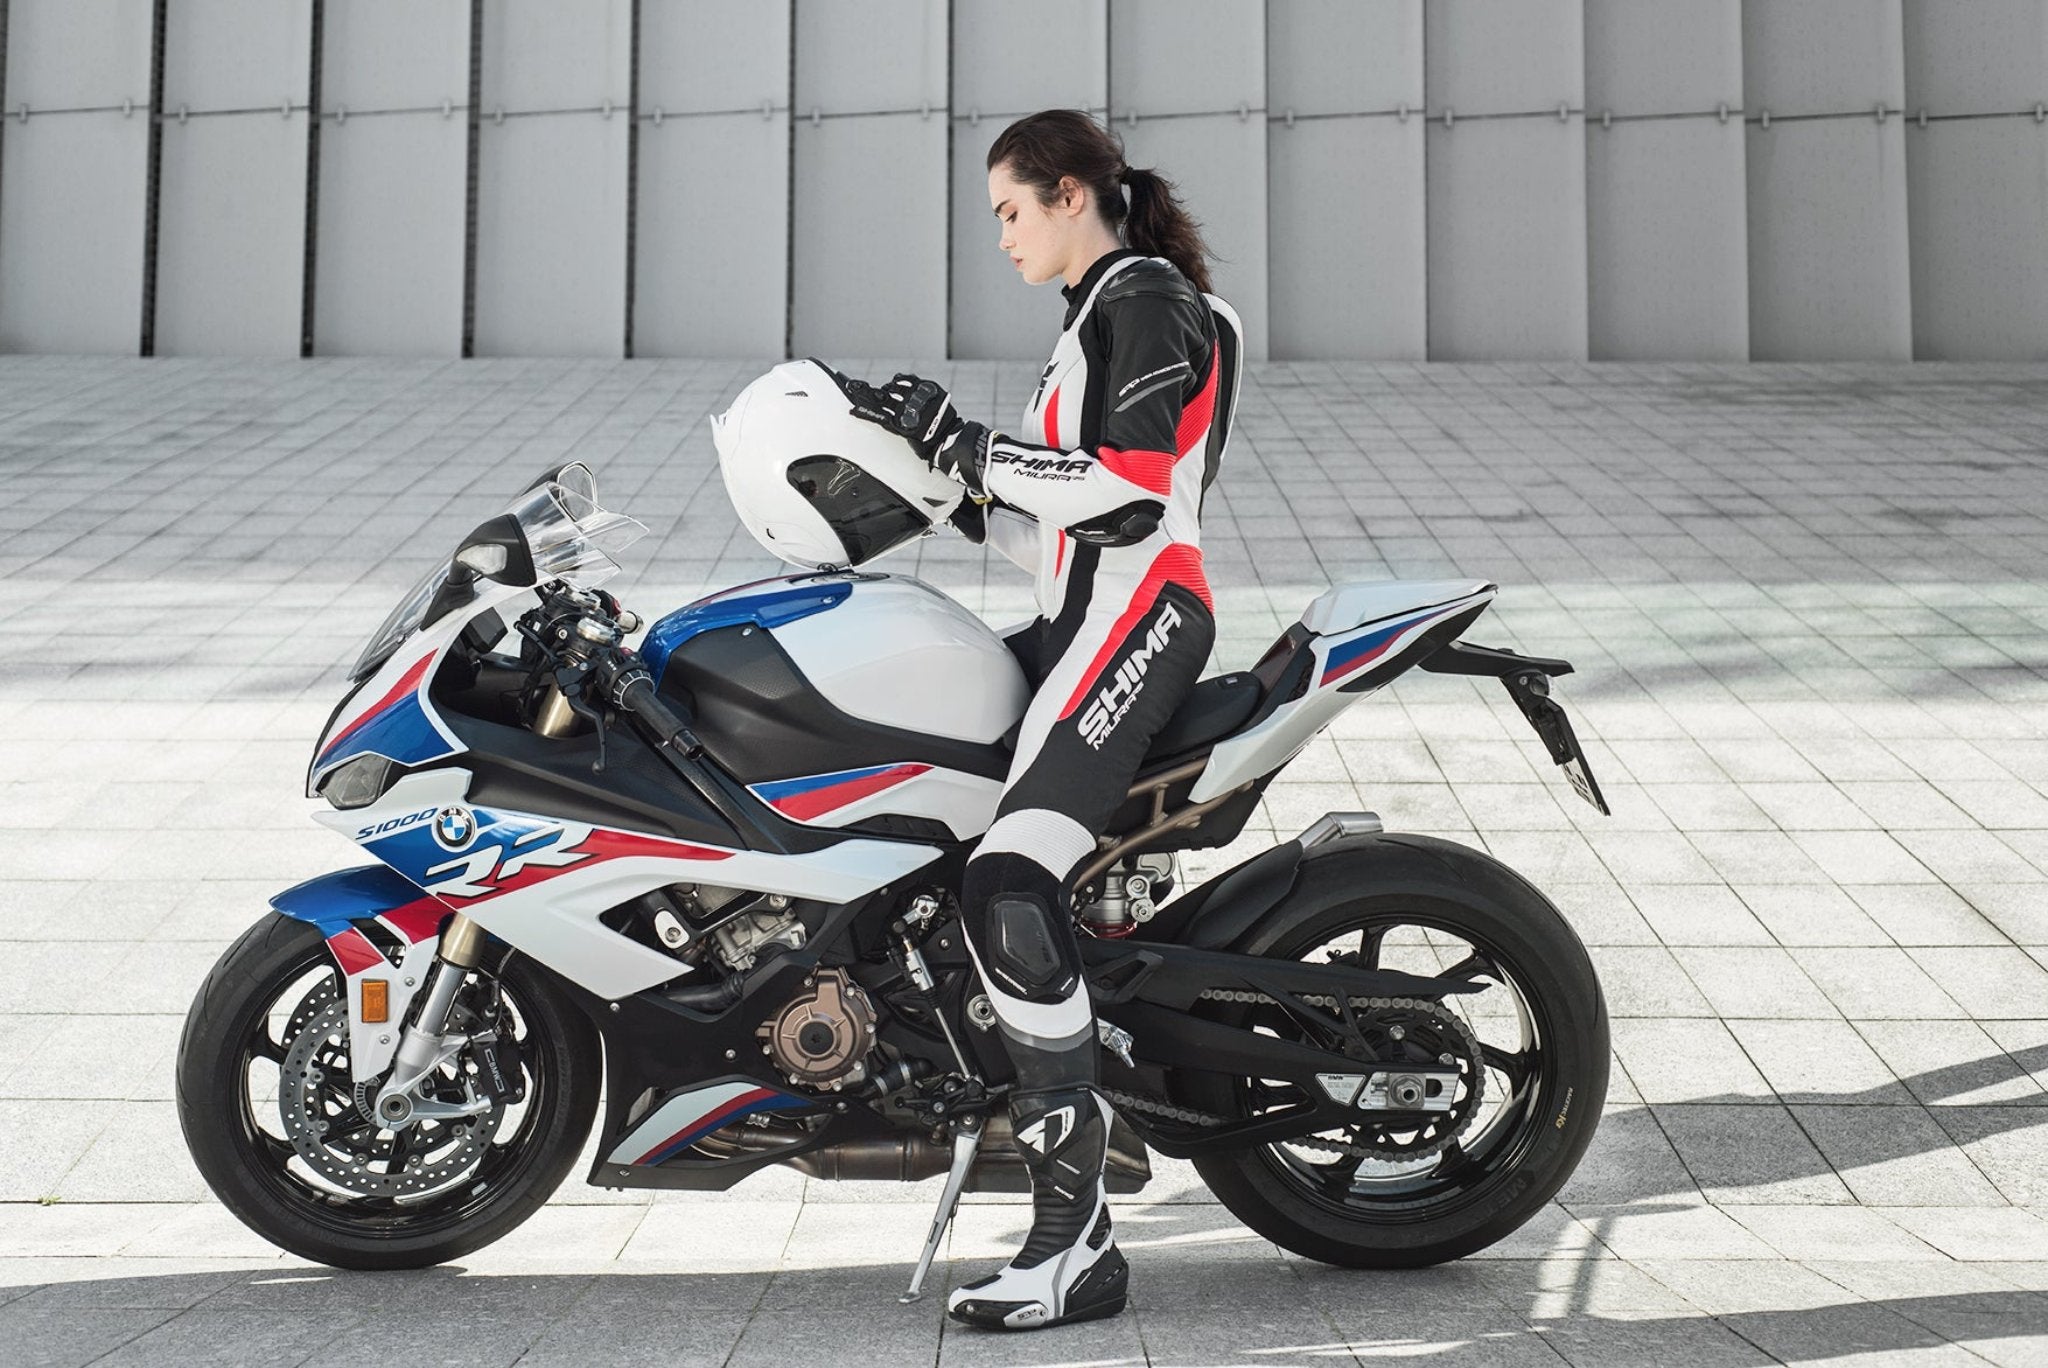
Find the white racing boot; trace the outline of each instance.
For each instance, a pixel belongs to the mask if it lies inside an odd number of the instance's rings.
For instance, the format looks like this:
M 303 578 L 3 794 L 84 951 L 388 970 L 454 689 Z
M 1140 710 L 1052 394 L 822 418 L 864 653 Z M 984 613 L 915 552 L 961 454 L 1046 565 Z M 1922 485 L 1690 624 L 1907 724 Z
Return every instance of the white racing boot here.
M 1102 1180 L 1111 1112 L 1109 1104 L 1085 1086 L 1055 1091 L 1013 1094 L 1010 1104 L 1016 1142 L 1032 1180 L 1034 1220 L 1026 1243 L 1009 1264 L 994 1274 L 952 1291 L 947 1313 L 956 1320 L 989 1329 L 1026 1330 L 1115 1315 L 1125 1309 L 1129 1267 L 1114 1243 Z

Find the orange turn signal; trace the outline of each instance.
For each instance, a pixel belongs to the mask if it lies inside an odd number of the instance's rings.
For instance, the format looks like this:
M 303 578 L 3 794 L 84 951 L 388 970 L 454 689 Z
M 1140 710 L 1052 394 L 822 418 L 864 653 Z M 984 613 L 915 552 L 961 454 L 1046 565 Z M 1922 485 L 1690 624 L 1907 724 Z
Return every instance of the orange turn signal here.
M 361 982 L 360 997 L 362 1020 L 366 1023 L 385 1023 L 389 1020 L 388 979 L 366 979 Z

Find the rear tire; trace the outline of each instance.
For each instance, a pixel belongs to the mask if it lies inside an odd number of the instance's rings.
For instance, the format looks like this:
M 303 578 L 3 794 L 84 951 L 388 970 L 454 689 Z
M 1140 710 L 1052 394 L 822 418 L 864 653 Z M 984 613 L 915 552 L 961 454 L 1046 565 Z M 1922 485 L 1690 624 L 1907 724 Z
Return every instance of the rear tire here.
M 1521 1022 L 1540 1046 L 1523 1057 L 1520 1075 L 1488 1069 L 1488 1088 L 1501 1098 L 1487 1125 L 1471 1124 L 1462 1139 L 1433 1160 L 1416 1160 L 1412 1176 L 1389 1164 L 1386 1176 L 1308 1162 L 1300 1149 L 1274 1144 L 1193 1159 L 1195 1167 L 1225 1206 L 1249 1228 L 1298 1254 L 1336 1265 L 1371 1268 L 1417 1268 L 1463 1257 L 1500 1241 L 1541 1210 L 1570 1177 L 1594 1135 L 1604 1103 L 1609 1067 L 1608 1017 L 1597 978 L 1582 943 L 1552 903 L 1513 871 L 1475 850 L 1431 840 L 1433 874 L 1426 888 L 1409 879 L 1402 893 L 1366 894 L 1291 919 L 1282 903 L 1234 949 L 1277 958 L 1300 959 L 1352 932 L 1404 926 L 1467 942 L 1493 962 L 1497 976 L 1477 975 L 1490 984 L 1505 976 L 1526 1006 Z M 1262 1084 L 1183 1070 L 1169 1080 L 1173 1095 L 1201 1110 L 1234 1118 L 1247 1115 Z M 1274 1024 L 1272 1015 L 1254 1023 L 1255 1007 L 1219 1006 L 1214 1015 L 1235 1025 Z
M 279 1134 L 278 1105 L 251 1084 L 293 1044 L 274 1035 L 272 1023 L 283 1015 L 298 1023 L 343 984 L 317 928 L 274 913 L 253 926 L 229 948 L 205 981 L 187 1017 L 177 1064 L 177 1102 L 186 1143 L 201 1174 L 225 1206 L 253 1231 L 297 1256 L 349 1270 L 417 1268 L 447 1261 L 491 1243 L 520 1224 L 547 1200 L 574 1164 L 591 1126 L 598 1098 L 601 1052 L 595 1030 L 531 962 L 514 955 L 497 982 L 518 1016 L 528 1091 L 516 1124 L 499 1133 L 467 1176 L 428 1196 L 352 1198 L 309 1180 L 305 1162 Z

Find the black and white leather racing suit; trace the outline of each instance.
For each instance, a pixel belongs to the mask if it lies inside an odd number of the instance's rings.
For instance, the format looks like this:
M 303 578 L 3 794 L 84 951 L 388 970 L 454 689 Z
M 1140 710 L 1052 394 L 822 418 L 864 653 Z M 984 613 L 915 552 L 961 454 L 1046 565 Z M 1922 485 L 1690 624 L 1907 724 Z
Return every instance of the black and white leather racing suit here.
M 1065 885 L 1123 800 L 1151 742 L 1203 670 L 1214 638 L 1211 593 L 1203 572 L 1198 526 L 1203 496 L 1223 444 L 1216 424 L 1221 349 L 1209 303 L 1170 262 L 1124 249 L 1104 256 L 1071 288 L 1064 328 L 1016 435 L 991 434 L 979 481 L 991 501 L 955 518 L 964 531 L 1035 574 L 1039 618 L 1010 638 L 1034 685 L 996 817 L 968 863 L 961 900 L 968 940 L 1018 1072 L 1011 1117 L 1034 1182 L 1034 1228 L 1022 1252 L 1002 1272 L 953 1292 L 951 1313 L 976 1323 L 1014 1328 L 1115 1313 L 1123 1306 L 1126 1268 L 1112 1241 L 1101 1181 L 1110 1112 L 1095 1092 L 1095 1024 L 1082 973 Z

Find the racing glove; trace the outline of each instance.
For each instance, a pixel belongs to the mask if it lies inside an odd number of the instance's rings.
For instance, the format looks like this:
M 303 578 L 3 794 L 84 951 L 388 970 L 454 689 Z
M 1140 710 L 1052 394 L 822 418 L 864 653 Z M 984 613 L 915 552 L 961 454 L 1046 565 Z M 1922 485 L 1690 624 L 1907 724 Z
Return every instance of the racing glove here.
M 948 394 L 938 383 L 909 373 L 900 373 L 883 387 L 852 380 L 841 380 L 855 416 L 878 424 L 902 437 L 933 468 L 961 482 L 979 500 L 987 499 L 983 475 L 991 432 L 985 425 L 960 418 Z

